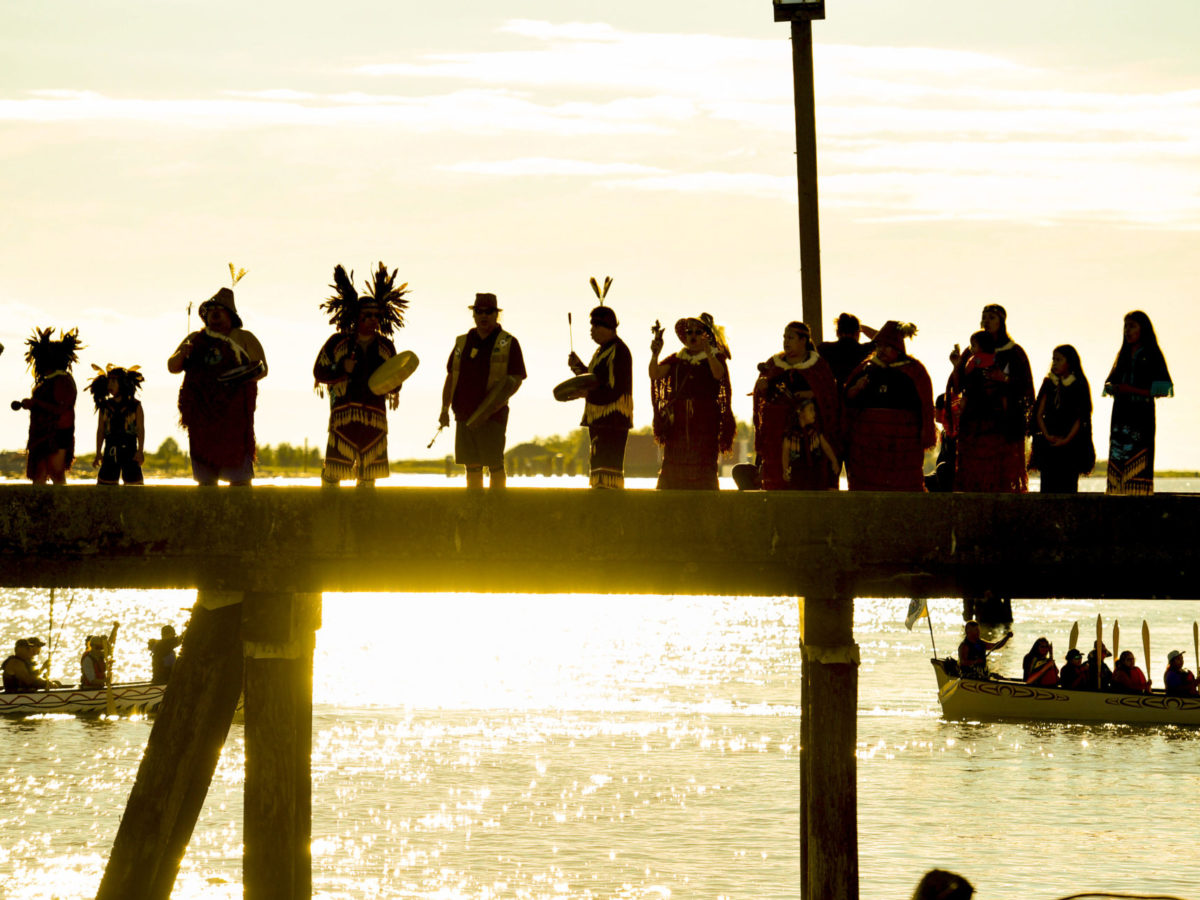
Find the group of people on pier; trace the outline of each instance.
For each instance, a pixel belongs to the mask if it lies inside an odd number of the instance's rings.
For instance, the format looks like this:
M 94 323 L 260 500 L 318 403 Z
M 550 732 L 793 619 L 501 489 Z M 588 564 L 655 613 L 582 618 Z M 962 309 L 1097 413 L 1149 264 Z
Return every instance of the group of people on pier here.
M 929 373 L 905 348 L 916 326 L 891 320 L 875 331 L 845 312 L 837 320 L 837 340 L 815 345 L 808 325 L 796 320 L 784 326 L 781 350 L 759 365 L 753 388 L 754 463 L 734 467 L 739 488 L 837 491 L 843 470 L 851 490 L 1020 492 L 1028 489 L 1028 471 L 1039 471 L 1044 492 L 1074 492 L 1095 463 L 1091 390 L 1077 351 L 1069 343 L 1055 347 L 1046 376 L 1036 392 L 1027 353 L 1009 335 L 1005 308 L 990 303 L 962 353 L 956 344 L 946 389 L 935 401 Z M 333 294 L 320 305 L 335 330 L 320 348 L 313 369 L 316 389 L 329 393 L 330 413 L 322 480 L 329 486 L 351 478 L 366 487 L 388 474 L 387 410 L 396 408 L 402 383 L 418 365 L 415 353 L 398 352 L 392 338 L 403 325 L 409 287 L 381 262 L 360 290 L 341 264 L 334 268 Z M 242 323 L 233 289 L 244 273 L 230 266 L 233 286 L 223 287 L 199 306 L 203 329 L 189 333 L 166 362 L 169 372 L 183 375 L 178 402 L 195 480 L 202 485 L 249 485 L 254 475 L 257 383 L 269 373 L 263 345 Z M 720 457 L 732 451 L 736 430 L 732 407 L 731 351 L 723 330 L 708 313 L 679 319 L 673 328 L 681 347 L 662 360 L 665 328 L 654 323 L 649 365 L 654 436 L 662 448 L 659 489 L 717 489 Z M 447 360 L 438 431 L 456 420 L 455 461 L 466 468 L 467 486 L 502 487 L 509 400 L 528 377 L 520 342 L 500 325 L 496 294 L 480 292 L 470 306 L 474 327 L 457 337 Z M 1156 398 L 1173 394 L 1171 379 L 1149 316 L 1136 310 L 1126 316 L 1122 345 L 1103 387 L 1114 399 L 1108 468 L 1109 493 L 1152 494 Z M 589 314 L 595 352 L 587 364 L 572 351 L 566 362 L 578 385 L 559 399 L 584 398 L 582 425 L 589 429 L 591 486 L 622 488 L 626 441 L 633 422 L 632 354 L 618 335 L 618 318 L 595 279 L 590 280 L 600 302 Z M 32 394 L 12 406 L 30 410 L 27 474 L 34 483 L 62 483 L 73 459 L 76 385 L 70 373 L 81 345 L 78 333 L 37 329 L 27 343 L 26 360 L 35 376 Z M 146 425 L 137 392 L 145 379 L 137 365 L 97 370 L 88 386 L 98 415 L 94 464 L 100 484 L 141 484 Z M 925 475 L 925 453 L 938 444 L 941 440 L 935 471 Z
M 1104 643 L 1096 641 L 1085 662 L 1082 652 L 1074 647 L 1068 650 L 1064 664 L 1060 669 L 1054 658 L 1052 645 L 1045 636 L 1039 636 L 1022 659 L 1022 678 L 1027 684 L 1076 690 L 1089 690 L 1116 693 L 1151 694 L 1152 683 L 1137 664 L 1134 653 L 1127 649 L 1121 651 L 1114 670 L 1105 661 L 1113 656 Z M 997 642 L 982 639 L 979 623 L 973 620 L 964 625 L 964 638 L 958 648 L 958 665 L 962 677 L 986 680 L 991 677 L 988 668 L 988 655 L 1002 647 L 1014 636 L 1010 630 Z M 1186 697 L 1199 696 L 1196 679 L 1189 670 L 1184 669 L 1184 651 L 1172 650 L 1167 655 L 1167 666 L 1163 676 L 1163 691 L 1167 696 Z M 1097 663 L 1097 644 L 1101 653 Z

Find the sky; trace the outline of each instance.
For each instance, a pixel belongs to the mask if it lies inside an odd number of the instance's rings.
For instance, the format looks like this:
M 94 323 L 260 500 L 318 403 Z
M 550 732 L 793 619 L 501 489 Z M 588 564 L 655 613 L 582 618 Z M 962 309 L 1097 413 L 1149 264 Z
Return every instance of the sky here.
M 768 0 L 411 3 L 350 0 L 331 5 L 215 0 L 49 0 L 0 4 L 0 344 L 0 387 L 12 400 L 29 395 L 22 345 L 35 326 L 78 327 L 85 346 L 75 373 L 82 388 L 93 364 L 142 365 L 148 449 L 170 436 L 185 444 L 175 405 L 180 378 L 166 372 L 166 358 L 198 319 L 193 309 L 228 281 L 228 262 L 248 271 L 236 290 L 240 315 L 265 347 L 271 374 L 259 385 L 258 441 L 324 446 L 328 403 L 313 392 L 311 364 L 331 328 L 319 308 L 338 262 L 362 279 L 381 260 L 409 283 L 411 305 L 395 343 L 422 359 L 389 419 L 391 458 L 438 457 L 453 450 L 447 434 L 433 446 L 446 360 L 477 290 L 499 295 L 505 327 L 521 341 L 530 376 L 512 402 L 508 445 L 577 428 L 582 407 L 553 400 L 571 347 L 588 359 L 589 276 L 614 278 L 609 297 L 635 358 L 635 426 L 649 425 L 648 348 L 651 324 L 709 311 L 727 329 L 737 416 L 748 420 L 755 364 L 779 349 L 784 324 L 801 316 L 790 29 L 774 22 Z M 1039 380 L 1057 343 L 1075 344 L 1094 390 L 1097 454 L 1106 456 L 1110 403 L 1098 393 L 1120 344 L 1123 313 L 1140 307 L 1154 320 L 1178 393 L 1158 406 L 1158 468 L 1200 468 L 1200 362 L 1186 354 L 1200 271 L 1200 4 L 1192 0 L 1063 0 L 1037 5 L 928 0 L 828 0 L 826 20 L 813 23 L 824 328 L 843 310 L 877 326 L 894 318 L 920 327 L 909 349 L 944 384 L 950 349 L 977 329 L 983 304 L 1000 303 Z M 24 447 L 28 414 L 0 412 L 0 450 Z M 79 399 L 76 448 L 88 462 L 95 427 L 90 398 Z

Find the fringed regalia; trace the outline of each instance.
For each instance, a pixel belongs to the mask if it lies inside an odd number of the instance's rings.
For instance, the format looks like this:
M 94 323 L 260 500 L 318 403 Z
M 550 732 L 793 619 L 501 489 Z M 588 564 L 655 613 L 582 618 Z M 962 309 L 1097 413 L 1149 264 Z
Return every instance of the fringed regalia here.
M 719 380 L 712 375 L 706 352 L 693 356 L 684 349 L 662 362 L 670 368 L 666 377 L 652 380 L 653 428 L 656 441 L 663 447 L 663 460 L 657 484 L 658 489 L 718 489 L 718 456 L 732 449 L 736 428 L 731 408 L 731 390 L 727 367 L 722 359 L 722 375 Z
M 836 490 L 838 486 L 839 412 L 837 384 L 831 366 L 814 350 L 803 361 L 791 362 L 780 352 L 758 368 L 763 372 L 755 386 L 754 397 L 755 446 L 763 489 Z
M 931 381 L 923 365 L 911 357 L 903 357 L 891 365 L 881 364 L 873 356 L 856 367 L 847 380 L 848 389 L 865 376 L 867 385 L 852 399 L 847 398 L 845 414 L 847 421 L 846 471 L 850 490 L 925 492 L 923 472 L 924 450 L 935 446 Z
M 632 425 L 633 408 L 632 385 L 632 357 L 627 345 L 618 337 L 597 348 L 586 370 L 597 377 L 597 385 L 587 393 L 581 424 L 588 428 L 590 439 L 590 487 L 619 489 L 624 487 L 623 466 L 628 433 Z
M 138 413 L 141 408 L 141 402 L 131 397 L 108 397 L 98 405 L 104 414 L 103 456 L 98 477 L 99 484 L 117 484 L 123 476 L 126 484 L 142 483 L 143 479 L 141 467 L 135 460 L 138 448 Z
M 1041 472 L 1041 491 L 1045 493 L 1075 493 L 1078 489 L 1078 479 L 1092 470 L 1096 462 L 1091 423 L 1091 401 L 1086 389 L 1086 383 L 1073 374 L 1062 378 L 1052 373 L 1042 382 L 1034 408 L 1039 411 L 1046 434 L 1040 427 L 1035 427 L 1028 470 Z M 1077 423 L 1079 427 L 1074 437 L 1066 444 L 1056 445 L 1050 443 L 1049 437 L 1066 438 Z
M 1121 353 L 1106 381 L 1104 393 L 1114 397 L 1111 420 L 1109 454 L 1107 470 L 1107 493 L 1122 495 L 1152 495 L 1154 490 L 1154 458 L 1156 423 L 1155 398 L 1173 396 L 1173 386 L 1165 360 L 1160 352 L 1144 347 L 1138 347 L 1128 354 Z M 1116 392 L 1109 387 L 1123 384 L 1149 391 L 1149 396 Z
M 251 363 L 251 357 L 237 341 L 237 328 L 226 336 L 206 329 L 187 336 L 192 345 L 192 352 L 184 364 L 185 375 L 178 397 L 181 424 L 188 430 L 190 452 L 193 458 L 222 469 L 242 467 L 255 453 L 254 418 L 257 395 L 257 382 L 253 380 L 227 383 L 220 380 L 220 376 L 237 368 Z
M 1028 490 L 1025 448 L 1034 396 L 1031 370 L 1026 353 L 1010 339 L 1004 346 L 996 350 L 992 366 L 978 369 L 960 385 L 964 402 L 958 430 L 955 490 L 963 492 L 986 492 L 1019 493 Z
M 78 389 L 73 378 L 66 370 L 58 370 L 38 378 L 31 394 L 30 420 L 27 447 L 26 478 L 34 479 L 39 468 L 46 460 L 60 450 L 66 451 L 64 469 L 70 469 L 75 455 L 75 414 L 74 407 Z
M 325 385 L 329 393 L 330 415 L 323 477 L 327 482 L 348 479 L 373 480 L 389 476 L 386 407 L 388 395 L 376 395 L 367 387 L 371 374 L 396 353 L 393 343 L 381 335 L 375 335 L 366 346 L 359 345 L 355 334 L 335 334 L 325 342 L 314 364 L 314 378 L 318 385 Z M 347 374 L 342 365 L 350 356 L 357 360 L 353 372 Z

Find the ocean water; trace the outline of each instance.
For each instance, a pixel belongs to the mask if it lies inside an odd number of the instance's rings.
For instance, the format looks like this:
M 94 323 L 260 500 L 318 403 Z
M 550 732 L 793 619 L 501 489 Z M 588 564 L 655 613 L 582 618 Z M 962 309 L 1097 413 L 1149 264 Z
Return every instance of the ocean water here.
M 799 897 L 799 662 L 797 603 L 789 598 L 724 597 L 326 594 L 314 665 L 313 848 L 314 895 L 335 898 L 792 898 Z M 861 893 L 864 898 L 907 898 L 922 872 L 934 866 L 956 869 L 974 881 L 981 898 L 1054 898 L 1089 889 L 1200 897 L 1194 818 L 1200 732 L 1191 729 L 943 722 L 938 709 L 928 626 L 905 630 L 906 601 L 857 601 L 854 630 L 861 649 L 858 748 Z M 0 898 L 93 897 L 151 725 L 146 719 L 41 718 L 0 720 Z M 84 636 L 121 622 L 116 665 L 120 681 L 148 676 L 147 640 L 167 621 L 182 628 L 195 594 L 178 591 L 57 591 L 54 598 L 54 675 L 73 680 Z M 1185 649 L 1193 669 L 1192 620 L 1200 616 L 1198 603 L 1074 600 L 1015 602 L 1014 640 L 995 659 L 1002 672 L 1019 671 L 1021 655 L 1043 633 L 1063 652 L 1072 621 L 1089 636 L 1100 614 L 1108 636 L 1115 618 L 1141 663 L 1140 621 L 1151 624 L 1156 682 L 1169 649 Z M 243 729 L 235 722 L 177 882 L 176 898 L 240 898 Z M 3 641 L 48 630 L 48 591 L 2 591 Z M 944 599 L 930 603 L 936 649 L 948 654 L 961 637 L 960 603 Z

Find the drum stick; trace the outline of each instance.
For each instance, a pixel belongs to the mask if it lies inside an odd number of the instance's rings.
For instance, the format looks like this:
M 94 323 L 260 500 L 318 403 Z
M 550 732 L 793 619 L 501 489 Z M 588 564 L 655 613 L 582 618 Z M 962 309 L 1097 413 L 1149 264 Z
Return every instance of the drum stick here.
M 568 312 L 567 314 L 569 330 L 569 340 L 570 352 L 573 353 L 573 336 L 572 317 L 572 313 Z
M 431 448 L 445 426 L 440 425 L 435 434 L 427 445 L 427 449 Z

